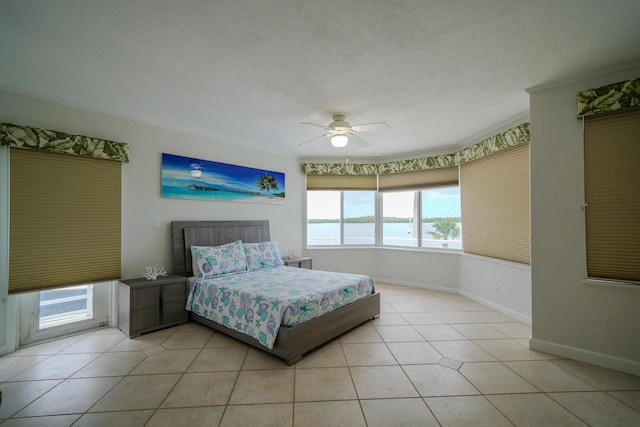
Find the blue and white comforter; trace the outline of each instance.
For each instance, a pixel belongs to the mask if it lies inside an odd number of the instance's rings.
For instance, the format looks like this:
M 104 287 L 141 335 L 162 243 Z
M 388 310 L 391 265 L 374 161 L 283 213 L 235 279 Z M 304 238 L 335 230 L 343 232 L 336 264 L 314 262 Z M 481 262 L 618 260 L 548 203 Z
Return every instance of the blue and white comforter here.
M 375 292 L 373 280 L 367 276 L 351 274 L 329 272 L 282 266 L 226 275 L 210 279 L 195 277 L 190 278 L 190 286 L 186 309 L 229 328 L 251 336 L 267 348 L 272 349 L 281 325 L 293 326 L 341 307 Z

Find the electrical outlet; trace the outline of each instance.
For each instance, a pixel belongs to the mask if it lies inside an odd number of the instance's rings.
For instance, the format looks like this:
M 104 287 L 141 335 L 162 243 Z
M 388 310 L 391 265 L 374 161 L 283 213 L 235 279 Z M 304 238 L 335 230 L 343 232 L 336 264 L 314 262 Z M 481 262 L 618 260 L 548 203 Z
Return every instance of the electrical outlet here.
M 154 222 L 153 220 L 153 230 L 155 231 L 159 231 L 160 229 L 160 222 L 159 220 L 155 220 Z
M 495 285 L 493 286 L 492 287 L 492 291 L 496 294 L 498 294 L 500 289 L 499 286 Z

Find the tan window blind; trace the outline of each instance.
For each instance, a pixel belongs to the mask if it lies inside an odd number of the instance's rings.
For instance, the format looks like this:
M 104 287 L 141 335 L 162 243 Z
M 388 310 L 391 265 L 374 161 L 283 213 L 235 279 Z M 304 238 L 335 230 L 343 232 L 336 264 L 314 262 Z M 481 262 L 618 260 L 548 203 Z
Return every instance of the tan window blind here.
M 524 143 L 477 160 L 462 164 L 460 170 L 461 203 L 463 223 L 463 248 L 465 252 L 527 264 L 530 264 L 530 250 L 529 237 L 530 233 L 529 208 L 529 143 Z
M 13 293 L 37 290 L 65 285 L 112 280 L 120 277 L 121 227 L 121 162 L 102 160 L 30 150 L 11 148 L 10 153 L 10 203 L 9 292 Z
M 366 190 L 377 191 L 377 175 L 307 175 L 307 190 Z
M 585 117 L 584 143 L 585 153 L 585 178 L 587 271 L 588 277 L 640 282 L 640 168 L 638 164 L 640 160 L 640 110 L 636 109 L 630 111 Z
M 392 174 L 381 174 L 379 177 L 379 185 L 380 191 L 401 190 L 405 190 L 427 188 L 437 186 L 458 185 L 458 167 L 451 168 L 431 169 L 422 171 L 398 173 Z

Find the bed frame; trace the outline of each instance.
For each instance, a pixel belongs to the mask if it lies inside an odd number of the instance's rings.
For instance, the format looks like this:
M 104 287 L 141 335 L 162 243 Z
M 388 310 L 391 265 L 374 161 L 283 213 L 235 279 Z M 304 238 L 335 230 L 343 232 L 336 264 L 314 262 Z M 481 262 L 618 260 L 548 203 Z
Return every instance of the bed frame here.
M 285 360 L 287 365 L 291 366 L 301 360 L 303 355 L 362 323 L 379 316 L 380 312 L 380 294 L 376 293 L 304 323 L 291 327 L 281 326 L 276 340 L 271 350 L 261 344 L 254 338 L 231 329 L 190 312 L 190 319 Z M 172 221 L 173 273 L 192 277 L 191 245 L 210 246 L 226 244 L 238 240 L 249 243 L 257 243 L 270 240 L 269 221 Z

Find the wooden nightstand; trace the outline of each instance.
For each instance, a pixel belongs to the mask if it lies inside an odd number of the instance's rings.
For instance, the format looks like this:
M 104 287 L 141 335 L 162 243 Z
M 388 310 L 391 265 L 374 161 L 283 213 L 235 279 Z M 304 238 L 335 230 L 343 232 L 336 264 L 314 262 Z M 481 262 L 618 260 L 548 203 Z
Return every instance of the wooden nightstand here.
M 187 294 L 187 278 L 179 275 L 169 275 L 153 280 L 148 280 L 144 278 L 121 280 L 118 285 L 118 327 L 130 337 L 134 337 L 149 332 L 163 328 L 177 325 L 188 322 L 188 315 L 185 309 Z
M 312 269 L 312 258 L 310 257 L 296 257 L 298 258 L 287 259 L 283 259 L 284 263 L 286 266 L 295 267 L 301 268 Z

